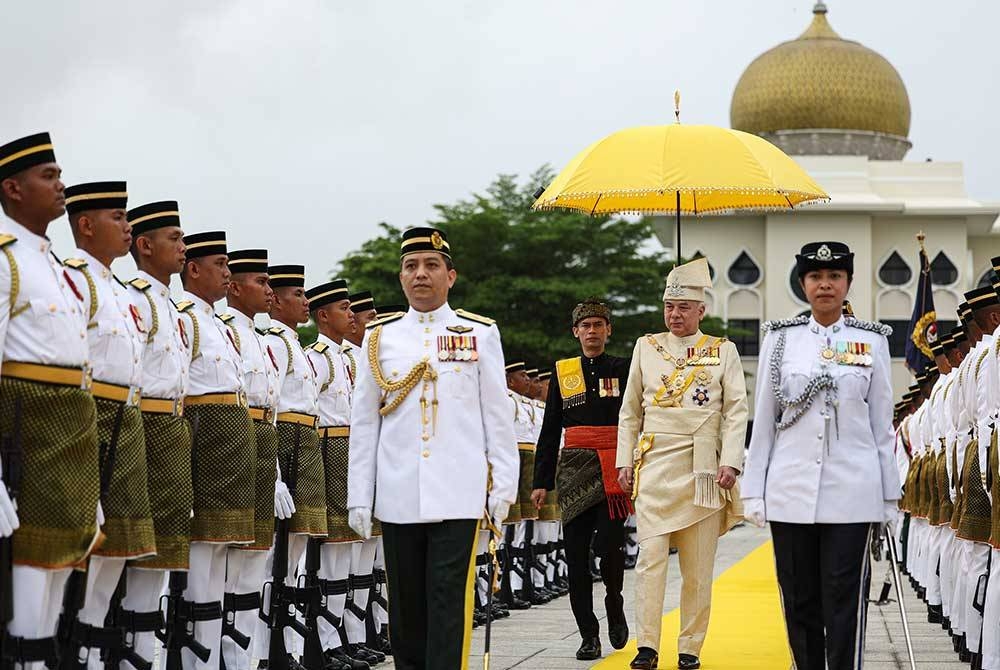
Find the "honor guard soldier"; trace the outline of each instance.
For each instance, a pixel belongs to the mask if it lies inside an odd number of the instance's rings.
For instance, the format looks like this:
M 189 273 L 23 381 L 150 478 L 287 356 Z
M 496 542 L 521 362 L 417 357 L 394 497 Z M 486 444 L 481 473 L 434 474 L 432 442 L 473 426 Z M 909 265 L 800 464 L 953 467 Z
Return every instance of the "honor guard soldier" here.
M 189 574 L 184 600 L 197 603 L 218 603 L 220 607 L 224 598 L 227 555 L 235 545 L 250 544 L 255 541 L 255 519 L 256 449 L 253 424 L 247 409 L 243 365 L 236 331 L 214 311 L 213 304 L 226 296 L 230 279 L 225 234 L 222 230 L 185 235 L 186 259 L 181 275 L 185 299 L 177 307 L 190 320 L 192 347 L 188 392 L 185 398 L 185 413 L 195 428 L 192 449 L 193 510 Z M 200 658 L 189 647 L 182 650 L 183 664 L 188 670 L 218 665 L 222 625 L 221 609 L 217 618 L 202 617 L 194 623 L 194 638 L 211 652 L 208 660 Z
M 294 508 L 286 486 L 276 478 L 278 439 L 275 420 L 278 397 L 278 372 L 277 359 L 264 340 L 263 332 L 254 328 L 255 315 L 269 313 L 274 295 L 269 283 L 267 249 L 232 250 L 228 254 L 228 267 L 231 274 L 227 296 L 227 313 L 220 319 L 231 329 L 239 347 L 243 365 L 245 394 L 254 429 L 256 450 L 254 528 L 254 542 L 228 554 L 224 605 L 223 636 L 221 645 L 224 668 L 228 670 L 249 670 L 253 648 L 251 644 L 260 605 L 260 588 L 265 579 L 267 553 L 273 542 L 275 517 L 288 518 Z
M 3 437 L 2 484 L 0 494 L 0 594 L 13 600 L 13 613 L 6 608 L 2 619 L 5 660 L 17 665 L 43 661 L 55 668 L 55 632 L 64 587 L 72 569 L 82 566 L 98 537 L 99 458 L 95 402 L 89 392 L 87 321 L 81 307 L 83 289 L 52 256 L 47 232 L 49 224 L 65 212 L 64 186 L 48 133 L 40 133 L 0 146 L 0 205 L 5 215 L 0 221 L 0 339 L 4 359 L 0 371 L 0 433 Z
M 746 517 L 759 526 L 770 520 L 786 627 L 795 665 L 802 670 L 861 668 L 863 657 L 869 569 L 869 543 L 874 524 L 893 523 L 901 490 L 894 457 L 891 419 L 892 393 L 887 326 L 842 316 L 842 303 L 852 282 L 854 254 L 840 242 L 816 242 L 805 245 L 796 257 L 797 274 L 811 307 L 811 315 L 766 324 L 757 373 L 754 428 L 741 484 Z
M 606 590 L 605 607 L 608 617 L 608 634 L 613 647 L 620 650 L 628 641 L 628 630 L 621 593 L 624 576 L 624 519 L 632 512 L 631 501 L 618 482 L 615 464 L 618 418 L 628 373 L 629 359 L 608 355 L 604 350 L 611 333 L 611 313 L 609 307 L 593 297 L 576 305 L 572 312 L 572 333 L 580 342 L 583 355 L 556 362 L 557 385 L 552 387 L 548 396 L 541 431 L 537 443 L 533 498 L 536 507 L 543 506 L 548 492 L 558 488 L 569 574 L 570 600 L 582 641 L 575 657 L 580 660 L 593 660 L 602 656 L 598 620 L 593 611 L 593 584 L 589 563 L 592 537 L 595 553 L 601 558 L 600 569 Z M 560 439 L 565 430 L 564 446 L 560 450 Z
M 547 538 L 549 547 L 548 552 L 549 570 L 553 586 L 560 595 L 569 594 L 569 586 L 566 578 L 567 570 L 562 537 L 561 520 L 558 502 L 558 491 L 554 490 L 548 492 L 542 505 L 536 509 L 537 517 L 535 524 L 536 532 Z M 538 375 L 538 389 L 532 400 L 536 410 L 535 421 L 533 428 L 534 441 L 536 444 L 540 433 L 546 405 L 545 400 L 548 397 L 552 370 L 541 370 Z M 626 567 L 629 561 L 626 554 Z
M 352 337 L 349 341 L 357 340 L 355 343 L 360 346 L 366 328 L 369 323 L 377 318 L 378 314 L 371 291 L 361 291 L 349 295 L 350 307 L 355 319 L 355 327 L 351 332 Z
M 506 608 L 518 610 L 530 608 L 535 597 L 535 604 L 543 604 L 540 594 L 534 595 L 530 575 L 531 565 L 529 548 L 525 546 L 526 532 L 525 520 L 537 518 L 537 513 L 530 499 L 533 478 L 535 439 L 531 416 L 534 410 L 527 395 L 531 387 L 524 361 L 514 361 L 505 366 L 508 395 L 510 399 L 515 439 L 517 443 L 519 459 L 518 497 L 504 521 L 506 563 L 501 583 L 500 600 Z M 480 553 L 484 551 L 481 540 Z
M 341 621 L 340 631 L 325 620 L 320 621 L 322 642 L 329 660 L 337 667 L 350 668 L 352 659 L 375 663 L 379 657 L 362 648 L 365 637 L 365 608 L 368 597 L 368 589 L 355 588 L 356 577 L 352 569 L 353 546 L 362 540 L 349 526 L 347 504 L 347 477 L 350 431 L 351 393 L 350 371 L 339 351 L 345 335 L 353 330 L 354 320 L 346 280 L 336 279 L 305 291 L 311 316 L 318 329 L 317 341 L 306 347 L 306 354 L 315 371 L 319 390 L 319 434 L 326 481 L 327 535 L 321 548 L 320 576 L 327 581 L 329 610 Z M 363 589 L 363 603 L 355 600 Z M 345 610 L 349 592 L 351 605 Z M 370 583 L 371 569 L 366 575 Z
M 300 265 L 271 265 L 269 269 L 270 282 L 274 295 L 270 314 L 272 327 L 267 330 L 266 343 L 276 360 L 278 368 L 278 464 L 284 480 L 295 483 L 293 497 L 295 510 L 288 523 L 286 586 L 295 586 L 295 570 L 304 554 L 309 537 L 322 538 L 327 534 L 327 513 L 324 469 L 317 430 L 318 404 L 318 390 L 315 372 L 300 343 L 296 327 L 309 321 L 309 304 L 305 294 L 305 267 Z M 261 625 L 257 637 L 257 656 L 267 660 L 272 631 Z M 286 651 L 293 648 L 293 632 L 285 628 L 284 635 Z M 276 543 L 269 562 L 273 568 Z
M 965 411 L 971 418 L 972 438 L 967 447 L 959 473 L 962 498 L 956 535 L 964 543 L 963 572 L 968 580 L 963 605 L 965 612 L 965 642 L 969 660 L 978 666 L 980 662 L 986 577 L 989 568 L 992 509 L 985 483 L 988 478 L 982 468 L 989 445 L 996 439 L 994 426 L 995 402 L 990 393 L 998 373 L 993 333 L 1000 324 L 1000 300 L 991 286 L 983 286 L 964 293 L 972 317 L 967 324 L 970 340 L 976 343 L 970 355 L 967 384 L 963 386 Z M 995 627 L 997 622 L 987 622 Z
M 84 296 L 93 393 L 96 405 L 100 448 L 104 542 L 92 555 L 87 573 L 75 572 L 67 589 L 86 603 L 73 622 L 71 606 L 63 614 L 67 628 L 62 651 L 63 667 L 86 666 L 87 652 L 80 649 L 88 646 L 95 665 L 99 663 L 98 648 L 116 649 L 124 636 L 119 627 L 104 628 L 112 598 L 123 576 L 126 560 L 154 555 L 156 548 L 148 491 L 147 456 L 140 408 L 141 358 L 145 344 L 145 326 L 138 310 L 131 304 L 127 288 L 111 273 L 112 260 L 128 254 L 132 242 L 131 227 L 127 218 L 127 195 L 125 182 L 95 182 L 66 188 L 66 207 L 77 248 L 75 258 L 65 260 Z
M 984 454 L 983 444 L 980 445 L 981 470 L 986 481 L 984 488 L 991 503 L 991 530 L 989 538 L 990 554 L 988 561 L 989 571 L 986 581 L 983 615 L 984 625 L 982 637 L 982 649 L 981 662 L 983 670 L 1000 670 L 1000 586 L 1000 501 L 998 497 L 1000 493 L 1000 454 L 998 454 L 998 442 L 995 430 Z M 994 344 L 990 354 L 993 359 L 994 372 L 992 377 L 986 381 L 991 387 L 989 391 L 991 398 L 990 419 L 995 428 L 1000 406 L 1000 372 L 996 371 L 1000 363 L 996 359 L 1000 352 L 1000 327 L 993 330 Z M 994 273 L 1000 271 L 1000 257 L 994 257 L 992 261 Z M 1000 293 L 1000 284 L 995 280 L 993 287 L 995 292 Z
M 352 409 L 348 504 L 352 527 L 365 539 L 371 535 L 372 512 L 382 523 L 387 572 L 392 603 L 389 613 L 392 650 L 397 667 L 455 670 L 466 666 L 472 626 L 470 602 L 479 522 L 486 512 L 494 524 L 501 523 L 516 498 L 518 460 L 506 392 L 500 334 L 492 320 L 448 306 L 448 294 L 456 279 L 450 246 L 443 232 L 429 227 L 406 230 L 402 237 L 400 281 L 411 310 L 371 322 L 365 338 Z
M 170 297 L 170 278 L 182 270 L 186 256 L 177 201 L 161 201 L 140 206 L 127 212 L 132 236 L 131 253 L 139 271 L 138 276 L 128 282 L 132 310 L 140 315 L 143 347 L 141 379 L 142 397 L 140 402 L 147 461 L 148 491 L 155 535 L 156 555 L 127 563 L 124 596 L 117 607 L 113 604 L 111 614 L 125 631 L 123 639 L 133 660 L 141 664 L 154 661 L 154 632 L 163 626 L 160 597 L 165 585 L 167 571 L 185 571 L 188 567 L 192 501 L 190 428 L 183 416 L 183 402 L 190 359 L 190 335 Z
M 619 418 L 617 460 L 622 487 L 634 497 L 640 549 L 637 567 L 636 595 L 639 626 L 638 653 L 630 667 L 649 670 L 657 667 L 668 557 L 671 546 L 678 547 L 682 580 L 678 668 L 700 668 L 700 653 L 709 624 L 711 591 L 718 537 L 743 520 L 736 479 L 742 468 L 748 410 L 743 368 L 734 343 L 702 333 L 699 325 L 705 314 L 705 291 L 712 283 L 707 259 L 701 258 L 673 268 L 667 277 L 663 298 L 666 333 L 648 334 L 636 340 Z

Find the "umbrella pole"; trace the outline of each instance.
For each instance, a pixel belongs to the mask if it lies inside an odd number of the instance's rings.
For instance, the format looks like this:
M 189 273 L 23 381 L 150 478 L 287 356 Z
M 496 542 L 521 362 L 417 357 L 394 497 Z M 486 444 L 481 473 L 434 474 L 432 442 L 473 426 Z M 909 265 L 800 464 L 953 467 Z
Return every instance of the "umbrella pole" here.
M 675 262 L 679 264 L 682 258 L 681 253 L 681 206 L 680 208 L 681 195 L 679 189 L 676 193 L 676 235 L 675 258 Z

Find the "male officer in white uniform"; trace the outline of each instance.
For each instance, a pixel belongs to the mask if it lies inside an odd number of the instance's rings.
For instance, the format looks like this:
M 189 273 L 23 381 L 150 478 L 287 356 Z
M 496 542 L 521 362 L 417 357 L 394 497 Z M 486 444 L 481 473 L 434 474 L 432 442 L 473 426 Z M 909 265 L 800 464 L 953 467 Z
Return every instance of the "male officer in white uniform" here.
M 417 227 L 402 234 L 400 281 L 411 307 L 408 312 L 373 322 L 365 337 L 352 410 L 348 505 L 351 525 L 363 538 L 370 536 L 372 512 L 382 523 L 390 598 L 390 634 L 396 668 L 464 669 L 471 638 L 476 539 L 480 520 L 486 515 L 499 525 L 516 498 L 519 461 L 509 412 L 500 335 L 492 320 L 450 308 L 446 298 L 456 279 L 449 243 L 441 230 Z

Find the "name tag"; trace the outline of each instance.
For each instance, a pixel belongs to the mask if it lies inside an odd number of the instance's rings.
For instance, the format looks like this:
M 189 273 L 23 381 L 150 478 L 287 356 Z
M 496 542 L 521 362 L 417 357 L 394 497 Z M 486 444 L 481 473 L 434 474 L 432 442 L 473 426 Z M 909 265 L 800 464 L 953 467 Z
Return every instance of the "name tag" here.
M 849 365 L 865 367 L 870 367 L 873 363 L 873 358 L 871 354 L 871 343 L 862 342 L 838 341 L 836 344 L 836 362 L 841 365 Z
M 479 357 L 476 345 L 476 336 L 449 336 L 437 336 L 438 351 L 437 355 L 439 360 L 443 362 L 458 362 L 477 361 Z

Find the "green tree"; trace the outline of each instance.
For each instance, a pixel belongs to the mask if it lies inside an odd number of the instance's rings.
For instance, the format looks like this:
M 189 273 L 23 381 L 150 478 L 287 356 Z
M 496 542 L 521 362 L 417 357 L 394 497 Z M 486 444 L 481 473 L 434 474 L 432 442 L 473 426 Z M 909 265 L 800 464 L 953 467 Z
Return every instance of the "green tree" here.
M 613 334 L 608 351 L 628 356 L 636 339 L 644 333 L 663 331 L 661 296 L 665 277 L 672 264 L 654 240 L 651 222 L 605 217 L 593 218 L 566 211 L 529 211 L 536 185 L 548 183 L 554 175 L 547 166 L 534 173 L 523 185 L 513 175 L 501 175 L 482 193 L 452 204 L 436 204 L 437 217 L 429 223 L 446 231 L 459 277 L 450 295 L 449 304 L 496 319 L 502 334 L 506 358 L 548 368 L 557 359 L 579 351 L 571 332 L 570 316 L 573 306 L 588 296 L 598 296 L 612 307 Z M 400 230 L 382 222 L 381 234 L 341 260 L 337 276 L 346 277 L 354 288 L 372 290 L 378 304 L 405 303 L 398 279 Z M 722 333 L 717 320 L 705 320 L 706 332 Z

